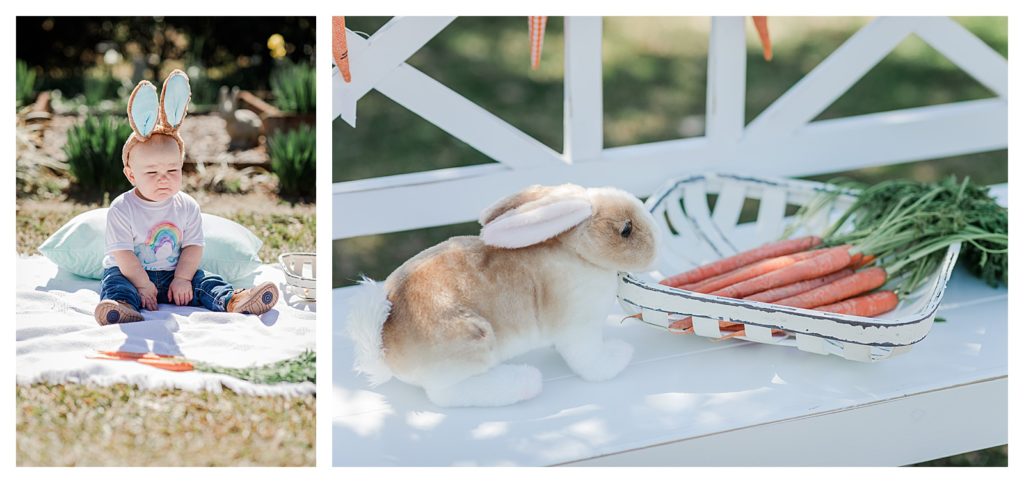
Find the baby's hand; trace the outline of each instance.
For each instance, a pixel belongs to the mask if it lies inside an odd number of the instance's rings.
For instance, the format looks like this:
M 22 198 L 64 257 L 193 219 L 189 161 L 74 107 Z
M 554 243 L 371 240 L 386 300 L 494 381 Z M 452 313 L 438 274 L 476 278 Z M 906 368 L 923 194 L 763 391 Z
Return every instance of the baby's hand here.
M 141 304 L 144 309 L 153 311 L 157 310 L 157 289 L 155 285 L 152 281 L 146 280 L 143 286 L 136 286 L 141 299 Z
M 177 305 L 186 305 L 191 302 L 193 295 L 191 281 L 175 276 L 168 289 L 168 296 L 169 300 Z

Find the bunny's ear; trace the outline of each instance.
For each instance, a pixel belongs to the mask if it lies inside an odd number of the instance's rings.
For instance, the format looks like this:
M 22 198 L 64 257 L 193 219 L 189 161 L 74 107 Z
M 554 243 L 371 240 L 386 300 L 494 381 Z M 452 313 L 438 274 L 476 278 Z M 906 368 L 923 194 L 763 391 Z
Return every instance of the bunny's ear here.
M 581 195 L 582 188 L 569 189 L 558 187 L 538 198 L 506 210 L 499 215 L 488 220 L 481 231 L 481 237 L 485 244 L 503 248 L 520 248 L 533 245 L 554 237 L 574 227 L 591 216 L 592 207 L 588 199 Z M 489 218 L 487 215 L 498 207 L 508 207 L 508 201 L 517 195 L 498 202 L 495 207 L 485 210 L 485 216 L 481 217 L 481 221 Z M 542 187 L 532 187 L 526 191 L 536 190 Z
M 158 122 L 158 101 L 156 89 L 154 85 L 148 81 L 144 80 L 138 83 L 129 98 L 127 110 L 129 122 L 134 132 L 143 139 L 148 139 L 154 130 Z
M 164 81 L 161 97 L 160 115 L 162 123 L 172 129 L 177 129 L 185 117 L 187 108 L 191 95 L 189 80 L 186 74 L 182 70 L 174 69 Z

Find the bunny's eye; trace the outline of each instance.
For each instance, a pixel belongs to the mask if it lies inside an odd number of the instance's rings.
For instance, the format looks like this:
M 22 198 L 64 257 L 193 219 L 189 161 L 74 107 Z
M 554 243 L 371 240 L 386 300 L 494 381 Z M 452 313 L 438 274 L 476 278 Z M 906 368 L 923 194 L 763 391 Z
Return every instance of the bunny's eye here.
M 627 220 L 624 225 L 620 232 L 620 235 L 624 238 L 628 238 L 630 235 L 632 231 L 632 224 L 631 220 Z

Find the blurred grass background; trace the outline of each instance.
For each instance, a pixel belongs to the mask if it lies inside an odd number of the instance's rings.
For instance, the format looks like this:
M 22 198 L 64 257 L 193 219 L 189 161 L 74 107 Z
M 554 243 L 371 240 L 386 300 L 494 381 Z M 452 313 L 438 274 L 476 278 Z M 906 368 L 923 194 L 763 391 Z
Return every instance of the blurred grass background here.
M 704 135 L 709 17 L 605 17 L 603 24 L 603 87 L 605 147 L 611 147 Z M 561 17 L 549 17 L 540 69 L 530 71 L 526 17 L 478 17 L 457 19 L 409 59 L 410 64 L 557 151 L 562 152 L 564 22 Z M 373 90 L 358 103 L 358 129 L 337 118 L 333 124 L 333 182 L 452 167 L 488 163 L 492 160 Z M 995 95 L 913 34 L 820 115 L 817 120 L 991 97 Z M 747 20 L 747 68 L 746 119 L 750 121 L 870 20 L 866 17 L 769 17 L 774 59 L 766 63 L 753 24 Z M 363 274 L 380 281 L 411 255 L 455 235 L 478 235 L 479 225 L 473 222 L 335 241 L 333 245 L 333 287 L 352 285 Z M 808 178 L 825 181 L 840 176 L 866 182 L 902 177 L 931 182 L 953 173 L 983 184 L 1007 183 L 1007 150 L 997 151 L 836 173 L 824 173 Z M 957 21 L 1005 57 L 1008 53 L 1006 17 L 956 17 Z M 1007 445 L 989 450 L 928 462 L 921 465 L 1007 466 Z M 389 17 L 346 17 L 349 29 L 371 35 L 388 21 Z

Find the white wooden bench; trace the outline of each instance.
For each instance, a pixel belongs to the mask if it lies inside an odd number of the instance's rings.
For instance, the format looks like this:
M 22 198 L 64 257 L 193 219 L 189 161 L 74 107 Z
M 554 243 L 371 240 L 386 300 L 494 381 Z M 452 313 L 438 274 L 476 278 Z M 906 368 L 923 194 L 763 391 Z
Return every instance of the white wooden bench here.
M 619 323 L 624 315 L 615 301 L 608 300 L 607 336 L 629 341 L 637 351 L 629 367 L 611 382 L 587 383 L 575 376 L 553 350 L 538 350 L 518 358 L 544 373 L 544 390 L 538 398 L 505 408 L 442 409 L 431 404 L 420 389 L 393 380 L 373 389 L 352 371 L 352 346 L 343 334 L 350 288 L 333 292 L 333 464 L 338 466 L 413 465 L 902 465 L 1007 443 L 1007 290 L 990 288 L 958 267 L 949 285 L 938 316 L 946 318 L 907 354 L 869 365 L 777 346 L 672 335 L 633 322 Z M 343 84 L 335 74 L 335 117 L 354 120 L 355 101 L 373 87 L 502 163 L 335 184 L 333 234 L 336 239 L 472 220 L 488 202 L 532 183 L 614 184 L 646 196 L 667 177 L 708 169 L 774 176 L 798 176 L 1007 147 L 1007 61 L 954 22 L 944 18 L 879 18 L 864 28 L 750 124 L 743 125 L 744 57 L 743 18 L 714 18 L 709 53 L 707 136 L 700 138 L 605 149 L 601 136 L 600 51 L 601 21 L 594 18 L 566 18 L 566 146 L 562 154 L 550 150 L 407 65 L 403 61 L 450 22 L 450 18 L 396 18 L 367 40 L 349 32 L 353 77 L 363 83 Z M 815 122 L 810 121 L 912 31 L 999 95 L 995 98 Z M 993 188 L 1005 200 L 1007 185 Z M 389 203 L 394 198 L 418 202 Z

